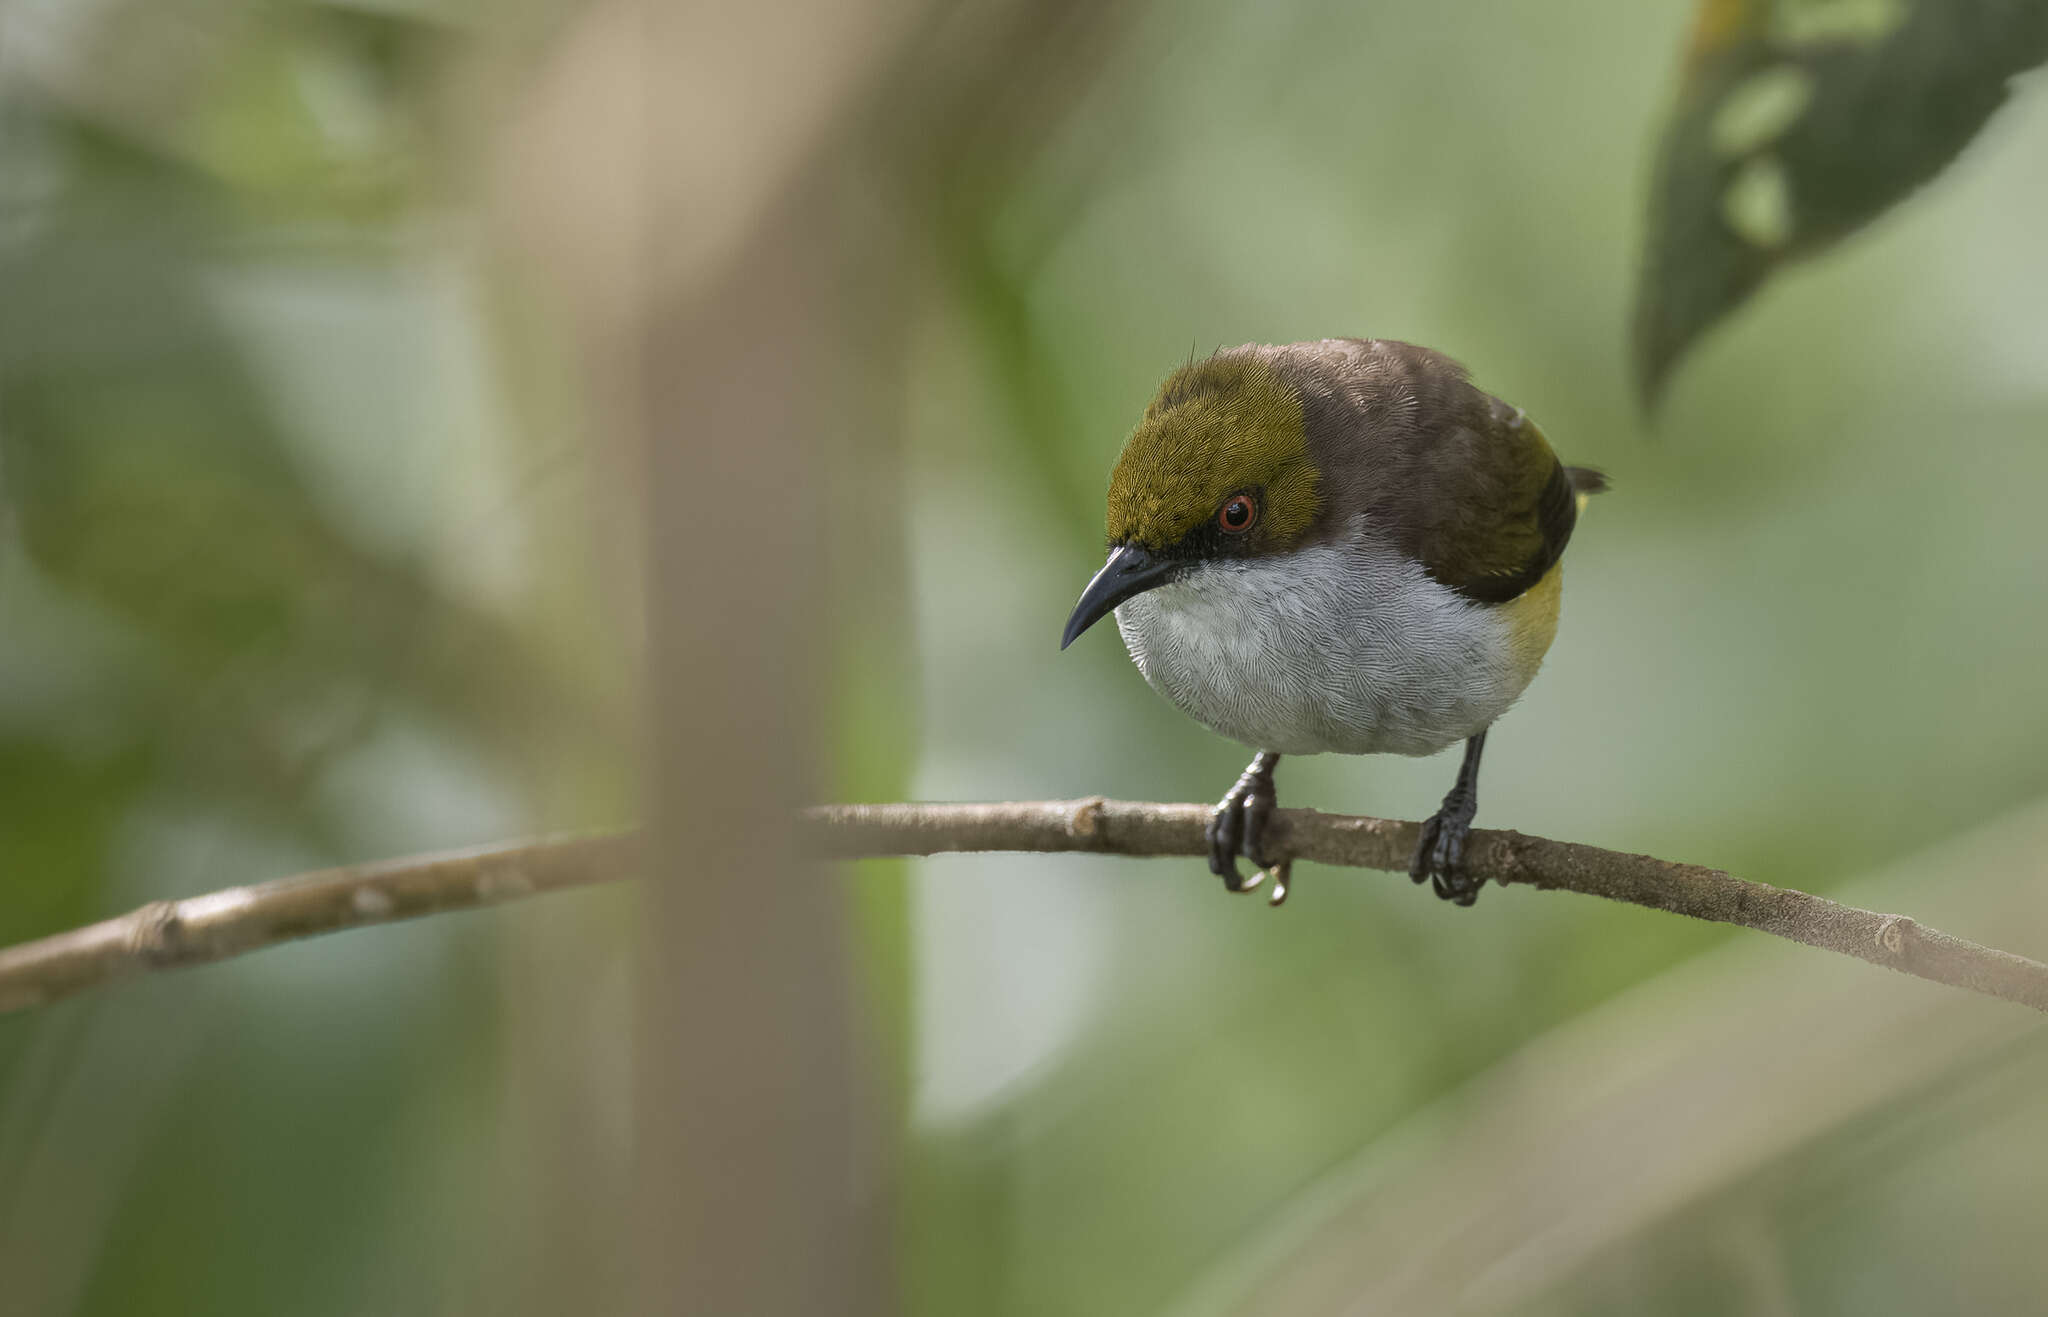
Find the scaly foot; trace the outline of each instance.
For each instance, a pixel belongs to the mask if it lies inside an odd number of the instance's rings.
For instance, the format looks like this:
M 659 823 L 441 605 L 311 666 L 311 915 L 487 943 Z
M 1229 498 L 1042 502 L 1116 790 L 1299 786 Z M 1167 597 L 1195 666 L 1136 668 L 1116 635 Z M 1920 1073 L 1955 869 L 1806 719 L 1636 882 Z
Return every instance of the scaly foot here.
M 1418 883 L 1428 879 L 1437 896 L 1461 906 L 1473 905 L 1485 880 L 1471 877 L 1465 865 L 1465 849 L 1477 807 L 1477 775 L 1486 735 L 1483 731 L 1469 739 L 1457 781 L 1445 798 L 1441 809 L 1423 824 L 1409 870 L 1411 878 Z
M 1436 895 L 1461 906 L 1473 905 L 1485 880 L 1472 878 L 1466 868 L 1464 853 L 1476 807 L 1474 802 L 1457 800 L 1455 791 L 1439 811 L 1424 823 L 1409 870 L 1411 878 L 1418 883 L 1429 880 Z
M 1291 861 L 1272 862 L 1265 851 L 1265 833 L 1278 800 L 1272 773 L 1281 756 L 1261 751 L 1215 808 L 1207 829 L 1210 868 L 1233 893 L 1254 890 L 1270 870 L 1275 878 L 1269 904 L 1280 905 L 1287 896 Z M 1239 855 L 1251 860 L 1258 870 L 1248 881 L 1236 865 Z

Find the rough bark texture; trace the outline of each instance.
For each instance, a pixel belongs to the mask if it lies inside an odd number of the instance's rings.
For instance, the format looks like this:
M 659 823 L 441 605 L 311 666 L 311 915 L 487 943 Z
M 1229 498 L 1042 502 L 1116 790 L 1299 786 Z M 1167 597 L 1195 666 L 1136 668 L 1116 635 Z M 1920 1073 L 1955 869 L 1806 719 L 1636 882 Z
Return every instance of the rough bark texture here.
M 296 938 L 625 877 L 637 872 L 637 839 L 621 836 L 542 841 L 339 869 L 147 907 L 116 919 L 0 951 L 0 1010 L 21 1009 L 148 970 L 202 963 Z M 1466 853 L 1474 873 L 1497 882 L 1576 892 L 1761 931 L 1927 979 L 2048 1011 L 2048 965 L 1925 927 L 1907 916 L 1870 911 L 1736 877 L 1714 869 L 1503 831 L 1475 830 Z M 831 859 L 989 851 L 1082 852 L 1144 857 L 1203 857 L 1208 806 L 1089 800 L 1020 803 L 832 805 L 803 810 L 796 829 L 805 851 Z M 1281 809 L 1269 834 L 1273 851 L 1292 859 L 1405 873 L 1418 828 L 1416 823 Z

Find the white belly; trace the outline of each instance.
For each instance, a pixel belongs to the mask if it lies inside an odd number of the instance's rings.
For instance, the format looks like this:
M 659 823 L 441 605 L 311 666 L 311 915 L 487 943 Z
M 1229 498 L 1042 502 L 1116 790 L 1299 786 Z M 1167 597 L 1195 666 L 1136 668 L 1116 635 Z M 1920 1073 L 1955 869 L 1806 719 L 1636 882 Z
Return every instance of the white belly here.
M 1254 748 L 1293 755 L 1329 752 L 1428 755 L 1480 731 L 1505 712 L 1531 681 L 1542 652 L 1516 642 L 1509 610 L 1468 600 L 1433 581 L 1421 567 L 1378 543 L 1314 547 L 1281 559 L 1205 564 L 1179 581 L 1136 596 L 1115 611 L 1127 648 L 1149 684 L 1196 721 Z

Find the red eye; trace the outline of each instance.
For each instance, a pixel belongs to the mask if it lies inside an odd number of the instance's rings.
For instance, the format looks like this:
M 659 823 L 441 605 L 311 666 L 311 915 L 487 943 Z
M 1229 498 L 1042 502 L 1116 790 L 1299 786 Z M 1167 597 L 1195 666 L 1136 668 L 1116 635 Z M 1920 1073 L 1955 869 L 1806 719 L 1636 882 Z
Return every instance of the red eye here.
M 1223 530 L 1229 533 L 1242 533 L 1255 524 L 1258 514 L 1257 504 L 1250 494 L 1240 493 L 1232 496 L 1223 503 L 1217 515 L 1217 521 Z

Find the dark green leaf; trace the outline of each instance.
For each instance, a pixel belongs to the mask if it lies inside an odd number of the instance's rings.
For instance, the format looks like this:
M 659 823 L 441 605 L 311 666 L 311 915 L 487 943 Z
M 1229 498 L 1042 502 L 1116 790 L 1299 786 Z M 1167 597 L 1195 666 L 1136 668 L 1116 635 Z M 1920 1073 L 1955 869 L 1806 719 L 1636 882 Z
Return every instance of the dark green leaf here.
M 1938 174 L 2006 99 L 2009 79 L 2048 58 L 2048 4 L 2038 0 L 1701 0 L 1678 101 L 1661 143 L 1635 328 L 1638 385 L 1653 402 L 1676 361 L 1705 330 L 1735 308 L 1786 262 L 1824 250 Z

